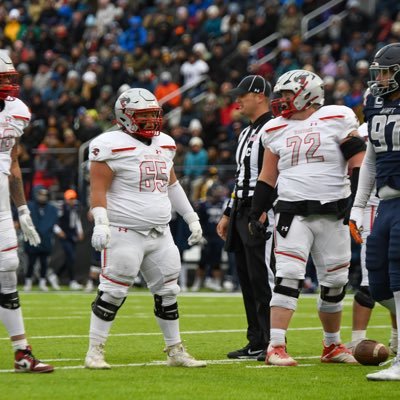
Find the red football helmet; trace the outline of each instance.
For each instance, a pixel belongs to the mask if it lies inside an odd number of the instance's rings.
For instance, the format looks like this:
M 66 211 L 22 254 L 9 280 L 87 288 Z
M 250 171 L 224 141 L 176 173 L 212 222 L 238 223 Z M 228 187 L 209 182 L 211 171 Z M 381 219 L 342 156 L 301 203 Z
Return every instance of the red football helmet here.
M 18 97 L 19 93 L 20 87 L 18 83 L 19 75 L 15 69 L 10 57 L 5 50 L 0 50 L 0 100 L 5 100 L 8 96 L 14 97 Z
M 159 105 L 154 95 L 146 89 L 142 88 L 132 88 L 122 93 L 118 98 L 115 104 L 115 114 L 117 123 L 128 133 L 139 135 L 146 138 L 151 138 L 159 135 L 162 124 L 162 109 Z

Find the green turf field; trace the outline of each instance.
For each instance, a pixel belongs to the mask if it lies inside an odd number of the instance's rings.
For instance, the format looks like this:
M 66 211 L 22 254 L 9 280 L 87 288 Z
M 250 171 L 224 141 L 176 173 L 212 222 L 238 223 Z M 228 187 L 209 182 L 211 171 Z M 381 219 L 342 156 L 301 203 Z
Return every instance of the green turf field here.
M 199 369 L 169 368 L 165 366 L 162 338 L 152 312 L 153 303 L 151 295 L 141 289 L 130 293 L 113 326 L 107 346 L 106 359 L 112 366 L 111 370 L 97 371 L 87 370 L 82 367 L 88 341 L 87 337 L 89 325 L 90 304 L 95 295 L 74 292 L 20 293 L 27 332 L 35 354 L 43 360 L 55 364 L 55 373 L 41 375 L 15 374 L 12 369 L 13 354 L 5 329 L 0 325 L 0 399 L 162 399 L 189 399 L 193 400 L 232 399 L 248 400 L 257 399 L 343 400 L 348 399 L 400 399 L 400 382 L 368 382 L 365 377 L 366 373 L 376 370 L 376 367 L 321 364 L 320 359 L 322 334 L 316 311 L 316 298 L 302 296 L 288 335 L 288 351 L 300 362 L 298 367 L 268 367 L 258 361 L 234 361 L 226 359 L 226 353 L 246 344 L 244 312 L 240 294 L 222 295 L 209 293 L 183 294 L 179 298 L 182 336 L 189 352 L 197 358 L 206 359 L 209 366 Z M 368 337 L 387 343 L 390 333 L 388 312 L 377 306 L 368 329 Z M 351 297 L 347 297 L 342 333 L 343 342 L 350 340 Z

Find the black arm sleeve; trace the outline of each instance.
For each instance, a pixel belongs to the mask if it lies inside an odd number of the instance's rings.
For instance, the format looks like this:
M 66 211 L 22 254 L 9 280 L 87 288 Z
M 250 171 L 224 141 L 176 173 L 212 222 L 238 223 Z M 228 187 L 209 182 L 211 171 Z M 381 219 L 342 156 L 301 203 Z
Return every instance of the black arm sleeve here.
M 359 167 L 355 167 L 354 169 L 353 167 L 352 174 L 350 179 L 351 187 L 351 194 L 354 199 L 357 191 L 359 178 L 360 169 Z
M 275 195 L 275 189 L 271 186 L 265 182 L 258 180 L 255 188 L 251 206 L 250 217 L 253 220 L 258 220 L 263 212 L 267 211 L 272 208 Z
M 352 137 L 341 144 L 340 147 L 341 150 L 345 159 L 348 160 L 356 154 L 357 154 L 363 151 L 366 151 L 366 145 L 363 139 L 357 136 L 352 136 Z

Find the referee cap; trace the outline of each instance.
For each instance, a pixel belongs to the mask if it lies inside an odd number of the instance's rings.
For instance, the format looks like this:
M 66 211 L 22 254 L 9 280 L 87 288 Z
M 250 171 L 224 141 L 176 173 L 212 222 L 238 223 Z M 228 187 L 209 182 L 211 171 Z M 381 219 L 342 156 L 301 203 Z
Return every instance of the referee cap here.
M 245 94 L 250 92 L 259 94 L 263 94 L 267 97 L 269 97 L 271 92 L 271 87 L 269 83 L 262 76 L 258 75 L 249 75 L 242 79 L 238 86 L 230 91 L 230 95 L 237 97 Z

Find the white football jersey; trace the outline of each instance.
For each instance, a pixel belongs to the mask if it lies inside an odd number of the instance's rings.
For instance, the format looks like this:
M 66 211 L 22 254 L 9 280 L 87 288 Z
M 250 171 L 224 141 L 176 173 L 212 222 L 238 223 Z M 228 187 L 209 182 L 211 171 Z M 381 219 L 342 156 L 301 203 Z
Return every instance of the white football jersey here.
M 376 195 L 376 184 L 372 189 L 371 195 L 367 203 L 367 205 L 372 206 L 376 206 L 378 205 L 380 200 Z M 368 125 L 365 121 L 358 129 L 359 135 L 365 139 L 365 142 L 368 142 Z
M 107 194 L 107 209 L 110 225 L 127 228 L 143 232 L 147 232 L 156 227 L 166 226 L 169 222 L 171 217 L 171 205 L 168 195 L 168 183 L 176 148 L 173 138 L 163 133 L 152 138 L 150 146 L 119 130 L 102 133 L 90 142 L 89 155 L 89 161 L 106 162 L 114 173 L 114 177 L 110 188 Z
M 31 114 L 28 108 L 21 100 L 9 96 L 5 101 L 5 107 L 0 113 L 0 172 L 8 175 L 10 174 L 11 156 L 10 158 L 11 151 L 16 141 L 14 140 L 23 134 L 23 129 L 25 129 L 29 122 L 31 117 Z
M 292 120 L 281 117 L 271 120 L 266 124 L 262 139 L 263 145 L 279 157 L 278 167 L 279 171 L 278 183 L 278 194 L 280 200 L 289 201 L 316 200 L 324 203 L 338 200 L 349 197 L 351 192 L 347 171 L 348 166 L 340 148 L 340 144 L 350 133 L 358 129 L 359 123 L 357 117 L 351 109 L 345 106 L 323 106 L 305 120 Z

